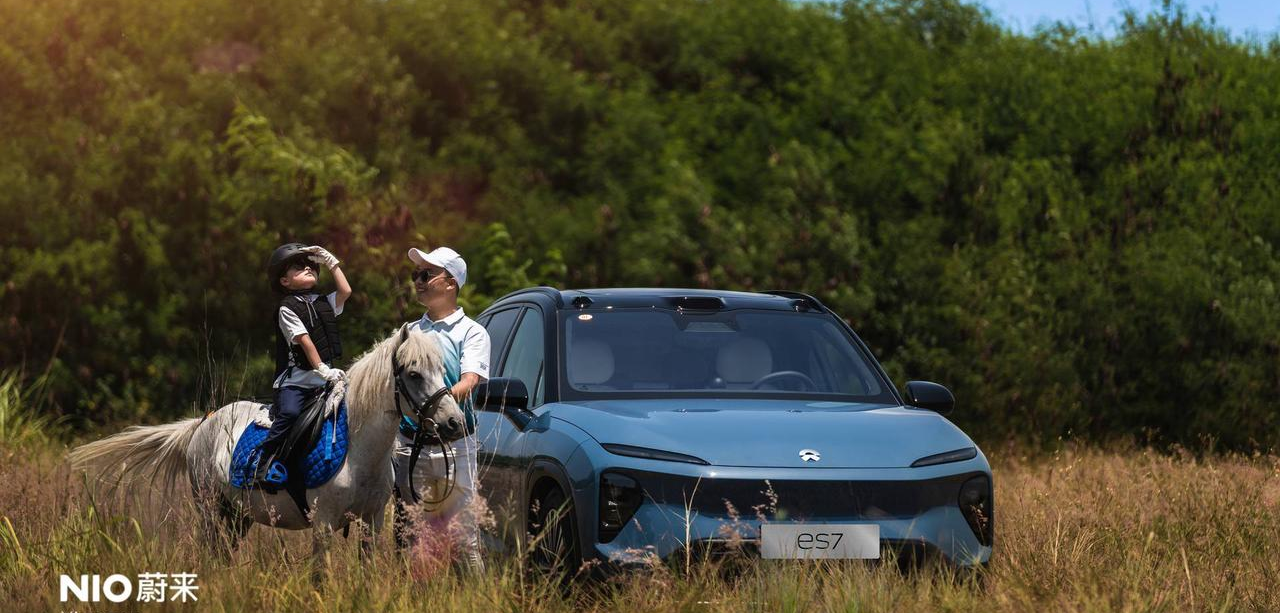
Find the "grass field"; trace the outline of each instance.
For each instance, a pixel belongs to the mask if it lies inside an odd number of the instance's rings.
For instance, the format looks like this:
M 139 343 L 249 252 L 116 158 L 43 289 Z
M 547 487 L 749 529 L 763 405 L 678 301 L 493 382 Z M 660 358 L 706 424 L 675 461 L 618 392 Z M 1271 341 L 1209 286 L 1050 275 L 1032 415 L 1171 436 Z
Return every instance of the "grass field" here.
M 205 551 L 184 493 L 150 492 L 150 498 L 99 494 L 66 466 L 62 444 L 29 442 L 0 448 L 0 611 L 401 611 L 571 611 L 575 610 L 678 611 L 1280 611 L 1280 458 L 1268 455 L 1196 457 L 1137 449 L 1105 450 L 1068 446 L 1056 454 L 1022 457 L 1015 448 L 988 450 L 996 478 L 996 546 L 994 560 L 977 581 L 958 579 L 944 569 L 928 568 L 904 575 L 890 565 L 751 562 L 746 571 L 728 580 L 710 564 L 687 571 L 661 566 L 565 594 L 545 581 L 530 579 L 518 558 L 493 559 L 484 578 L 462 577 L 446 565 L 435 572 L 397 557 L 385 533 L 372 564 L 363 567 L 357 562 L 355 539 L 337 542 L 330 580 L 317 590 L 310 581 L 308 535 L 256 527 L 228 563 Z M 133 578 L 145 572 L 197 572 L 199 603 L 137 603 L 85 606 L 59 602 L 58 574 L 121 574 Z

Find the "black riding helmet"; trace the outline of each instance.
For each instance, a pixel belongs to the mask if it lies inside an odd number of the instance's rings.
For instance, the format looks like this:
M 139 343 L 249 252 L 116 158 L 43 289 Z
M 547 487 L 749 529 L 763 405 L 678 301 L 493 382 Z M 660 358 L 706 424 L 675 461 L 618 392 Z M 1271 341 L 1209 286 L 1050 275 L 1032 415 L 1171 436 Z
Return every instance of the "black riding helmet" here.
M 270 286 L 275 293 L 283 294 L 287 292 L 279 281 L 291 264 L 298 260 L 306 260 L 310 263 L 308 252 L 303 251 L 306 245 L 294 242 L 279 246 L 272 254 L 268 261 L 267 270 Z

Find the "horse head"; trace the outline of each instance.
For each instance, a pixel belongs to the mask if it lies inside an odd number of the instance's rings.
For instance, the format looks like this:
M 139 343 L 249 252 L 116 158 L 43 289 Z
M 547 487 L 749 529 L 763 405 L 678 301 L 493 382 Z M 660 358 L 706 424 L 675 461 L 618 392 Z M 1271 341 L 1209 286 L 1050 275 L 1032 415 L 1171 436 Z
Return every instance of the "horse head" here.
M 429 434 L 433 428 L 436 436 L 445 442 L 452 442 L 466 435 L 465 416 L 444 382 L 444 371 L 443 358 L 438 344 L 425 334 L 410 334 L 410 324 L 403 324 L 391 351 L 392 374 L 397 398 L 395 410 L 399 412 L 401 418 L 420 428 L 426 428 Z

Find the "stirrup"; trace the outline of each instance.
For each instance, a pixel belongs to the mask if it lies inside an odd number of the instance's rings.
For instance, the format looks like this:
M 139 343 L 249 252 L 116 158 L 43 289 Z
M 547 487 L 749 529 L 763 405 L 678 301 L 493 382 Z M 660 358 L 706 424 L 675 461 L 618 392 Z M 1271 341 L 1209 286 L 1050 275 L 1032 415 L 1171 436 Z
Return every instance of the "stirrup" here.
M 278 487 L 284 485 L 288 478 L 287 468 L 279 461 L 273 461 L 262 479 L 263 483 Z
M 263 472 L 260 468 L 250 487 L 256 489 L 260 489 L 269 494 L 274 494 L 282 488 L 283 488 L 288 478 L 288 473 L 286 468 L 280 461 L 276 460 L 271 462 Z

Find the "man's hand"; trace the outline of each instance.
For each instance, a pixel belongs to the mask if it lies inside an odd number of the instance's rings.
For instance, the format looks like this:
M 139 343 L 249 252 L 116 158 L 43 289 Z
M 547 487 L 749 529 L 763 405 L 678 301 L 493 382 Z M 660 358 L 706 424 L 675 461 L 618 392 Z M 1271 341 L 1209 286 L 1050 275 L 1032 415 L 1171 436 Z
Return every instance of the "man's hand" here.
M 460 403 L 467 398 L 473 389 L 480 381 L 479 375 L 469 372 L 462 374 L 459 382 L 450 388 L 450 393 L 456 401 Z
M 456 402 L 461 403 L 467 396 L 470 392 L 470 387 L 461 382 L 450 388 L 450 393 Z
M 316 262 L 325 266 L 331 270 L 339 265 L 340 261 L 331 253 L 322 247 L 317 245 L 302 248 L 300 251 L 312 254 L 311 259 Z

